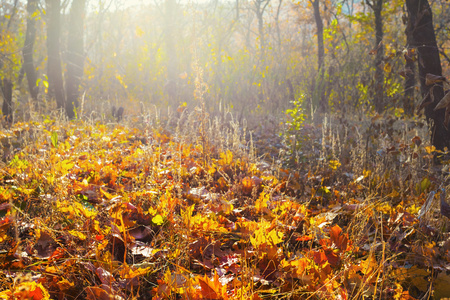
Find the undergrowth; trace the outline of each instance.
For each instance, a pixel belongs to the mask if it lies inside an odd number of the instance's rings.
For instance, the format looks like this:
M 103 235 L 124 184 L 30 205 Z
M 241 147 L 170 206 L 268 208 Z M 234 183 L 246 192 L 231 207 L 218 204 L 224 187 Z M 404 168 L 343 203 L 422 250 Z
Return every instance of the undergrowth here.
M 1 129 L 0 219 L 0 298 L 5 299 L 175 299 L 412 299 L 439 298 L 449 295 L 447 273 L 450 260 L 447 217 L 440 213 L 437 197 L 445 199 L 447 174 L 445 167 L 433 165 L 434 150 L 426 141 L 427 132 L 420 120 L 404 120 L 392 117 L 359 117 L 355 120 L 327 116 L 321 124 L 314 125 L 305 121 L 295 134 L 283 125 L 254 120 L 246 125 L 233 119 L 231 114 L 213 118 L 183 107 L 170 119 L 163 121 L 152 111 L 143 111 L 140 116 L 130 116 L 121 124 L 91 120 L 69 122 L 53 117 Z

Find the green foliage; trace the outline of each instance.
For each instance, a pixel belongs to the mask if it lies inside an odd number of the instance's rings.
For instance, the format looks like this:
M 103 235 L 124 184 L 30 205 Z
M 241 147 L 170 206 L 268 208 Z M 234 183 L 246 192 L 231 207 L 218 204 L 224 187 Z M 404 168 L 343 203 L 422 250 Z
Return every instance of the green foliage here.
M 303 108 L 305 99 L 305 95 L 301 93 L 301 96 L 296 100 L 291 102 L 294 107 L 285 111 L 286 113 L 290 118 L 286 123 L 290 132 L 296 132 L 300 130 L 301 130 L 303 124 L 306 119 L 306 115 Z
M 56 131 L 53 131 L 51 134 L 51 140 L 53 147 L 57 148 L 58 142 L 58 135 Z
M 284 138 L 291 151 L 292 152 L 297 151 L 302 145 L 306 138 L 302 133 L 302 129 L 307 118 L 304 108 L 306 95 L 302 94 L 294 101 L 290 101 L 294 108 L 287 109 L 285 112 L 288 118 L 286 122 L 287 129 Z M 293 152 L 294 157 L 295 157 Z
M 28 161 L 20 159 L 18 155 L 15 155 L 13 159 L 11 160 L 9 164 L 10 166 L 11 167 L 16 169 L 20 171 L 19 172 L 24 170 L 24 169 L 28 167 L 29 163 Z

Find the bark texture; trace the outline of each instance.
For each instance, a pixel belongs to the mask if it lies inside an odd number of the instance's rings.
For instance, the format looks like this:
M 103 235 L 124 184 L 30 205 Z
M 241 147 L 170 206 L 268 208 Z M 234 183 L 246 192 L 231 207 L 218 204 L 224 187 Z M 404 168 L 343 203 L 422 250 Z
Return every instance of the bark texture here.
M 36 102 L 38 98 L 38 86 L 36 85 L 37 79 L 36 69 L 35 68 L 33 58 L 33 50 L 34 44 L 36 37 L 36 20 L 34 14 L 37 10 L 38 0 L 28 0 L 27 5 L 27 24 L 25 42 L 23 49 L 24 69 L 26 75 L 28 86 L 29 92 L 33 100 Z
M 177 94 L 177 70 L 176 65 L 177 61 L 176 57 L 175 40 L 175 25 L 176 27 L 175 16 L 176 4 L 175 0 L 165 0 L 165 38 L 165 42 L 167 58 L 167 83 L 165 87 L 166 92 L 169 98 L 169 104 L 175 105 Z
M 79 105 L 78 101 L 79 95 L 79 88 L 83 74 L 84 66 L 84 38 L 83 40 L 84 32 L 84 21 L 86 0 L 77 0 L 72 2 L 70 14 L 68 38 L 67 65 L 66 86 L 66 112 L 69 118 L 73 119 L 75 116 L 75 109 L 77 109 Z
M 65 109 L 65 99 L 63 82 L 61 61 L 60 48 L 60 37 L 61 19 L 60 15 L 61 5 L 60 0 L 46 0 L 48 17 L 47 24 L 47 40 L 48 62 L 48 71 L 49 91 L 50 97 L 55 98 L 58 109 Z
M 3 101 L 2 110 L 4 117 L 6 121 L 7 122 L 11 124 L 13 120 L 12 99 L 13 84 L 12 83 L 9 79 L 5 78 L 2 83 L 1 88 L 2 93 L 3 97 Z
M 375 66 L 375 92 L 374 103 L 375 109 L 378 113 L 382 113 L 385 109 L 384 96 L 384 72 L 382 64 L 383 62 L 384 49 L 382 41 L 383 41 L 383 21 L 382 16 L 383 0 L 374 0 L 371 2 L 366 0 L 366 3 L 370 6 L 374 13 L 375 29 L 375 45 L 376 49 Z
M 324 68 L 324 56 L 325 58 L 324 49 L 324 27 L 322 17 L 320 11 L 320 0 L 313 0 L 315 1 L 310 1 L 313 7 L 314 17 L 316 25 L 317 40 L 318 54 L 318 67 L 317 72 L 318 76 L 314 80 L 314 90 L 313 94 L 318 98 L 319 104 L 319 108 L 321 112 L 326 112 L 328 109 L 328 102 L 325 96 Z
M 319 0 L 314 0 L 312 2 L 314 13 L 314 17 L 316 25 L 317 33 L 318 55 L 318 68 L 319 72 L 322 69 L 324 61 L 324 27 L 322 19 L 320 12 Z
M 445 126 L 444 122 L 445 118 L 445 109 L 434 110 L 437 104 L 444 97 L 444 91 L 442 83 L 437 83 L 430 85 L 426 85 L 426 75 L 430 74 L 442 76 L 442 68 L 433 25 L 433 21 L 431 8 L 427 0 L 406 0 L 406 5 L 409 16 L 406 32 L 410 37 L 410 46 L 417 48 L 418 60 L 418 67 L 421 93 L 424 100 L 421 106 L 425 106 L 425 115 L 427 119 L 431 124 L 432 133 L 431 142 L 438 150 L 444 150 L 445 147 L 450 148 L 450 133 Z

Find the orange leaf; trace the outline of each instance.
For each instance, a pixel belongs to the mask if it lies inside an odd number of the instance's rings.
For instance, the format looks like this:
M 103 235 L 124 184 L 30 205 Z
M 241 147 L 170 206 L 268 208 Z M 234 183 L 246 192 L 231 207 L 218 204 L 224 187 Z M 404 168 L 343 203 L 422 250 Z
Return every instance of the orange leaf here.
M 91 286 L 93 287 L 87 287 L 86 289 L 87 295 L 87 299 L 92 300 L 107 300 L 111 299 L 111 296 L 114 298 L 114 296 L 110 295 L 110 294 L 103 289 L 99 287 L 95 287 Z
M 295 240 L 298 241 L 303 242 L 312 240 L 313 239 L 311 235 L 308 235 L 306 236 L 299 237 Z
M 219 295 L 215 292 L 213 288 L 209 286 L 208 282 L 204 281 L 203 279 L 199 279 L 199 281 L 202 291 L 202 296 L 207 299 L 220 299 Z
M 337 224 L 330 229 L 330 241 L 331 239 L 338 249 L 343 250 L 343 251 L 347 249 L 348 238 L 347 235 L 342 234 L 342 230 Z
M 24 282 L 19 285 L 14 293 L 14 299 L 22 299 L 39 300 L 46 299 L 44 300 L 50 299 L 49 295 L 47 291 L 42 285 L 41 283 L 37 283 L 33 281 L 34 282 Z
M 251 193 L 253 189 L 253 181 L 250 177 L 246 177 L 242 179 L 242 183 L 243 191 L 245 194 L 251 194 Z
M 366 275 L 373 274 L 371 273 L 375 272 L 378 266 L 378 264 L 374 256 L 372 255 L 370 255 L 366 260 L 362 261 L 360 265 L 362 269 L 361 270 L 362 273 Z
M 215 299 L 219 300 L 220 299 L 225 299 L 229 298 L 227 296 L 225 287 L 223 286 L 219 280 L 218 274 L 216 272 L 213 279 L 208 278 L 206 275 L 203 277 L 199 277 L 198 280 L 201 287 L 202 293 L 203 298 L 215 300 Z
M 340 257 L 334 251 L 330 249 L 327 249 L 325 252 L 325 254 L 329 263 L 332 267 L 338 267 L 341 261 Z

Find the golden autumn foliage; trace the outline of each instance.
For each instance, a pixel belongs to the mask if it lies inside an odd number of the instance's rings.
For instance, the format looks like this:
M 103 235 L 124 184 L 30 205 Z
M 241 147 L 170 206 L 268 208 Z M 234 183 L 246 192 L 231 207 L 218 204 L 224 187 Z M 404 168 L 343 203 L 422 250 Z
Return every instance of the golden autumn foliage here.
M 183 144 L 167 133 L 130 126 L 92 124 L 76 121 L 57 124 L 51 121 L 46 123 L 20 123 L 0 133 L 11 141 L 21 138 L 24 147 L 9 156 L 0 173 L 0 265 L 2 269 L 0 299 L 60 299 L 71 298 L 100 299 L 231 299 L 357 299 L 367 298 L 388 299 L 417 299 L 418 295 L 432 290 L 436 298 L 446 294 L 449 280 L 445 270 L 450 262 L 450 247 L 444 231 L 423 222 L 432 212 L 425 195 L 436 188 L 433 178 L 425 177 L 417 181 L 409 197 L 392 183 L 393 175 L 364 170 L 345 184 L 341 182 L 346 165 L 333 157 L 315 171 L 270 168 L 245 154 L 217 147 L 205 157 L 200 143 Z M 410 146 L 426 156 L 429 150 L 425 144 L 421 150 L 413 139 Z M 37 138 L 29 139 L 31 132 Z

